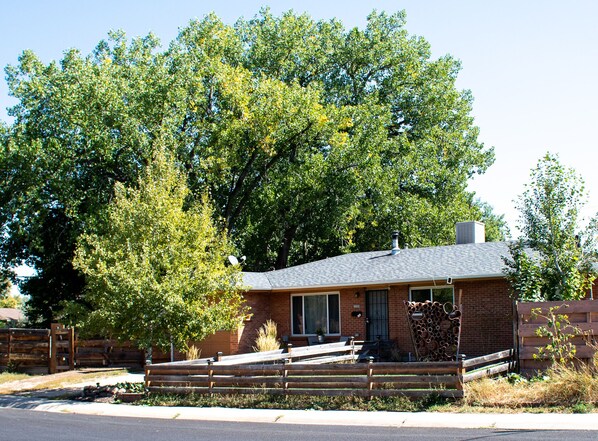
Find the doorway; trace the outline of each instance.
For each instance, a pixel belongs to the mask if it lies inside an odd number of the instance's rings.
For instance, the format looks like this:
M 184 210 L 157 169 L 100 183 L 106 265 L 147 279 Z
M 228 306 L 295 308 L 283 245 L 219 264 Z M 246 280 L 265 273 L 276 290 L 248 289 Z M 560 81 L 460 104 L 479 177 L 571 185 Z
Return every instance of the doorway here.
M 388 290 L 372 290 L 370 291 L 366 291 L 366 324 L 366 340 L 370 341 L 378 339 L 385 340 L 389 340 L 388 325 Z

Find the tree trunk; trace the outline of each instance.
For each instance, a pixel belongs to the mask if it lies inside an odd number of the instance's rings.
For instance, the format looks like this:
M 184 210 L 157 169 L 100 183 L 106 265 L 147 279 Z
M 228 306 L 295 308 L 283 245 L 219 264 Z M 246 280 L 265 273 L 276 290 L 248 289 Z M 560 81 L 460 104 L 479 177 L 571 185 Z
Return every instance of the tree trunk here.
M 275 269 L 282 269 L 288 267 L 288 260 L 291 246 L 298 227 L 295 225 L 291 225 L 285 229 L 281 246 L 279 249 L 275 265 Z

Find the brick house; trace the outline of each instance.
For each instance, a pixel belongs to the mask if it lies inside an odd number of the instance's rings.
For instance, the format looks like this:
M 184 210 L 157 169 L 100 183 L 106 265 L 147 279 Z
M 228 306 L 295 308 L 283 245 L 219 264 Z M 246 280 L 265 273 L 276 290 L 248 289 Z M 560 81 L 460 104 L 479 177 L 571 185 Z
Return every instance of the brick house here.
M 217 337 L 225 344 L 224 353 L 238 353 L 251 352 L 257 329 L 269 318 L 277 323 L 279 336 L 297 346 L 307 344 L 309 338 L 320 332 L 324 332 L 326 341 L 335 341 L 344 336 L 353 336 L 358 340 L 393 340 L 402 354 L 414 352 L 404 304 L 406 300 L 419 301 L 432 300 L 460 305 L 462 313 L 461 338 L 461 352 L 469 356 L 482 355 L 513 347 L 514 341 L 513 318 L 513 301 L 510 296 L 508 283 L 503 276 L 503 256 L 508 256 L 508 244 L 504 242 L 485 242 L 484 224 L 476 222 L 457 223 L 457 245 L 404 249 L 398 249 L 396 238 L 392 249 L 380 251 L 347 254 L 284 269 L 259 273 L 247 272 L 243 274 L 245 284 L 252 288 L 244 295 L 253 315 L 237 333 L 218 333 Z

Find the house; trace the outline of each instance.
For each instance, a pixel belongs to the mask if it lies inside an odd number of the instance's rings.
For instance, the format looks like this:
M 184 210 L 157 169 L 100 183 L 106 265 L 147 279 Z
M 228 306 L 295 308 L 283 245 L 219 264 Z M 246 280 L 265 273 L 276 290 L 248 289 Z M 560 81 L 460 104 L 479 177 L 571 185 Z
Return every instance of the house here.
M 25 317 L 23 313 L 20 309 L 12 308 L 0 308 L 0 327 L 14 327 L 19 323 L 24 321 Z
M 392 249 L 378 251 L 347 254 L 275 271 L 243 273 L 244 283 L 251 287 L 245 296 L 253 314 L 242 329 L 231 334 L 220 332 L 218 338 L 230 346 L 224 352 L 235 353 L 251 352 L 257 329 L 269 318 L 277 323 L 279 336 L 295 345 L 306 345 L 309 337 L 324 332 L 326 341 L 334 341 L 343 336 L 352 336 L 359 340 L 393 340 L 404 357 L 414 351 L 404 302 L 429 300 L 460 305 L 462 314 L 460 352 L 471 357 L 514 347 L 513 306 L 508 284 L 503 273 L 503 257 L 509 254 L 507 242 L 485 242 L 484 225 L 478 222 L 457 223 L 457 245 L 404 249 L 399 249 L 395 235 Z

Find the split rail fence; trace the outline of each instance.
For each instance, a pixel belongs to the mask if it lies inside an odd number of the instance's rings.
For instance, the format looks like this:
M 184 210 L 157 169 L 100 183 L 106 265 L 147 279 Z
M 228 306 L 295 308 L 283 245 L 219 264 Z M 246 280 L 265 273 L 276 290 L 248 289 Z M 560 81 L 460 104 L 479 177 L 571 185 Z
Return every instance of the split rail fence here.
M 145 371 L 146 386 L 151 393 L 197 394 L 253 394 L 260 393 L 282 395 L 343 396 L 396 396 L 421 397 L 433 393 L 444 397 L 459 398 L 464 396 L 463 383 L 480 378 L 507 372 L 514 369 L 513 349 L 469 360 L 450 362 L 376 363 L 371 360 L 365 363 L 352 363 L 316 364 L 319 357 L 328 357 L 339 350 L 339 343 L 308 347 L 312 359 L 294 360 L 302 357 L 304 348 L 297 348 L 288 353 L 273 351 L 262 354 L 259 365 L 255 357 L 235 360 L 234 357 L 197 360 L 192 362 L 179 362 L 147 365 Z M 352 345 L 347 345 L 345 350 L 349 352 Z
M 532 310 L 538 308 L 542 309 L 542 315 L 546 314 L 551 307 L 561 307 L 554 313 L 566 315 L 571 325 L 588 336 L 593 336 L 594 340 L 598 337 L 598 300 L 581 300 L 577 301 L 533 302 L 517 303 L 518 323 L 518 354 L 521 372 L 528 372 L 546 369 L 550 364 L 550 360 L 538 358 L 538 349 L 549 344 L 549 337 L 539 337 L 536 333 L 539 328 L 547 325 L 547 320 L 539 316 L 532 318 Z M 586 339 L 580 335 L 572 336 L 571 343 L 575 345 L 575 357 L 580 360 L 586 362 L 594 356 L 594 350 L 586 344 Z M 575 333 L 574 329 L 570 328 L 566 332 Z

